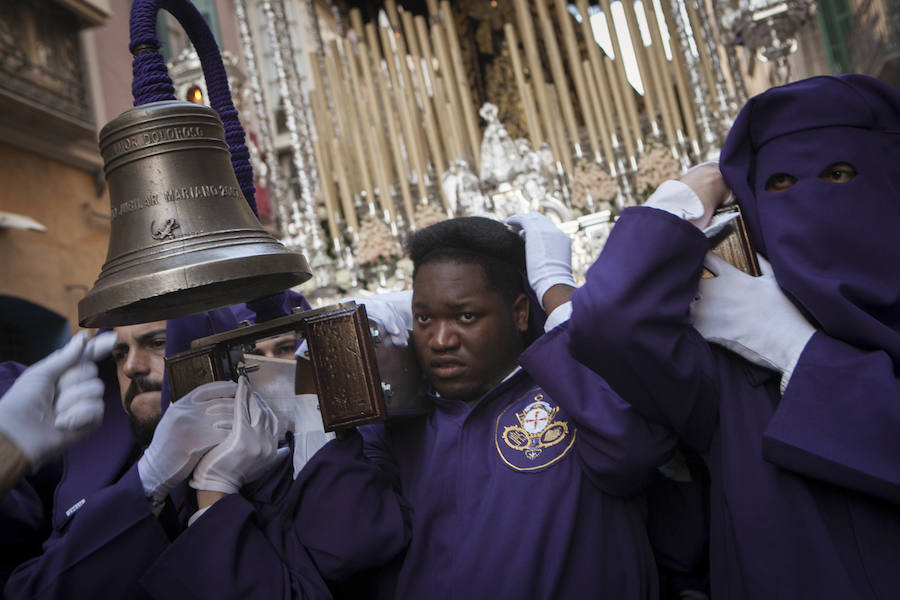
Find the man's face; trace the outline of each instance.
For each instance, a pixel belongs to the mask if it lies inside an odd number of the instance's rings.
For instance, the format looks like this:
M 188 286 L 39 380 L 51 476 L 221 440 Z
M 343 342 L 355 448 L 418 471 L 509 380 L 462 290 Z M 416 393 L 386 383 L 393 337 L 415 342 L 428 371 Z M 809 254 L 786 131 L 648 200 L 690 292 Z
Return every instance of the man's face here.
M 419 266 L 413 285 L 413 339 L 418 360 L 433 387 L 442 397 L 467 401 L 475 401 L 510 373 L 523 348 L 522 333 L 527 330 L 528 301 L 523 293 L 511 304 L 505 301 L 501 293 L 488 284 L 482 265 L 438 261 Z
M 255 348 L 249 353 L 264 356 L 271 358 L 279 358 L 283 359 L 294 360 L 298 337 L 295 332 L 287 332 L 287 333 L 255 342 Z
M 143 324 L 118 327 L 114 329 L 119 339 L 111 354 L 115 361 L 123 408 L 133 422 L 151 424 L 155 427 L 161 415 L 161 393 L 164 364 L 166 333 L 166 321 L 159 321 Z

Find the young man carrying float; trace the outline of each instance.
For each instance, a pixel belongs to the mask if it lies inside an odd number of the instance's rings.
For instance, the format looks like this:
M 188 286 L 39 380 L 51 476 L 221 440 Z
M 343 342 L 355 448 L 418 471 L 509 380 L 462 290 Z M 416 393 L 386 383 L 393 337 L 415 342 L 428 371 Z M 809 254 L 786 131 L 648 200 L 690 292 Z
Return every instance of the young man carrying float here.
M 295 531 L 327 579 L 339 579 L 357 568 L 378 567 L 377 580 L 389 589 L 386 598 L 657 598 L 656 566 L 647 535 L 643 501 L 638 495 L 673 451 L 675 438 L 641 419 L 595 374 L 569 357 L 565 331 L 559 327 L 531 343 L 542 331 L 528 324 L 540 308 L 531 304 L 521 275 L 525 272 L 525 242 L 502 223 L 478 217 L 448 220 L 416 233 L 407 245 L 415 266 L 412 302 L 413 340 L 433 409 L 427 415 L 360 428 L 360 434 L 330 443 L 311 459 L 297 479 L 308 491 L 294 522 Z M 380 505 L 367 507 L 347 482 L 354 472 L 373 467 L 382 475 L 368 483 L 384 487 Z M 383 565 L 397 556 L 376 540 L 394 541 L 412 535 L 407 550 L 388 567 Z M 540 232 L 525 224 L 526 235 L 539 244 Z

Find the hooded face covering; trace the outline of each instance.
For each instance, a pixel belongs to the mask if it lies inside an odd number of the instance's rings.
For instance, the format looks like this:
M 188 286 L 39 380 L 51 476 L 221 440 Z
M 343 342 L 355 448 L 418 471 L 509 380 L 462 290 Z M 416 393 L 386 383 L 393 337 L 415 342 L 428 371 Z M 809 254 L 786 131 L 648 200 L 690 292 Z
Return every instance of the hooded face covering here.
M 802 310 L 828 335 L 865 350 L 883 350 L 890 355 L 896 367 L 900 368 L 900 133 L 900 92 L 876 80 L 859 74 L 833 77 L 818 77 L 775 88 L 752 99 L 740 113 L 723 147 L 720 167 L 741 206 L 755 245 L 770 260 L 777 282 Z

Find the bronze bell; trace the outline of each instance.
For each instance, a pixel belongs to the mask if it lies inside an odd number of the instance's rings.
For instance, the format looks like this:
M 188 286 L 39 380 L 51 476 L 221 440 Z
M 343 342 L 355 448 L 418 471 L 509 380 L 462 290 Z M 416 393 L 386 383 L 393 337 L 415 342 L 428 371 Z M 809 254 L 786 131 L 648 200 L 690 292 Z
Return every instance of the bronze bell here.
M 126 111 L 101 129 L 99 139 L 111 201 L 111 224 L 108 254 L 96 284 L 79 303 L 79 324 L 84 327 L 109 327 L 154 321 L 183 316 L 274 294 L 310 279 L 311 275 L 305 256 L 287 249 L 263 229 L 241 192 L 233 170 L 221 120 L 213 108 L 181 101 L 162 101 L 145 104 Z

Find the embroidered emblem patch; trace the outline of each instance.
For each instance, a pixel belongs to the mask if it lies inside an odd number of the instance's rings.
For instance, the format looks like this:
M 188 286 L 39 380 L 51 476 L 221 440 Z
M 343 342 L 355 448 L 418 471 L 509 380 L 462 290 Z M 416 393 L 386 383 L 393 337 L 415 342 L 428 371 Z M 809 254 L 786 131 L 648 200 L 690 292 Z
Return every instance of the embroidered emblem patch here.
M 495 435 L 495 445 L 501 457 L 506 464 L 514 469 L 524 471 L 538 470 L 548 466 L 560 459 L 570 450 L 574 442 L 576 432 L 570 429 L 568 421 L 558 419 L 560 408 L 544 395 L 540 389 L 534 389 L 522 398 L 508 406 L 498 417 Z

